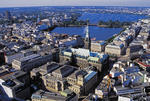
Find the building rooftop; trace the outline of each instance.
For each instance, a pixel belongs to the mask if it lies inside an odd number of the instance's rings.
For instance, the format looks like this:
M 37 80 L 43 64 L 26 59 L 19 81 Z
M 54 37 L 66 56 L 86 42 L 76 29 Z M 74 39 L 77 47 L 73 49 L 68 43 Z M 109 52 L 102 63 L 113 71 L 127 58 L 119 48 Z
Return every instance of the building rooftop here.
M 114 88 L 117 94 L 118 95 L 122 95 L 134 93 L 141 93 L 142 91 L 142 87 L 136 88 L 125 87 L 119 86 L 115 86 Z
M 7 75 L 11 73 L 10 72 L 6 70 L 1 70 L 0 73 L 0 78 L 2 78 L 2 77 Z
M 34 99 L 43 99 L 41 98 L 45 99 L 58 100 L 66 101 L 65 100 L 67 99 L 65 97 L 60 95 L 61 94 L 56 93 L 48 92 L 42 90 L 38 90 L 38 91 L 33 94 L 32 94 L 31 98 Z
M 21 87 L 25 85 L 16 79 L 10 80 L 12 79 L 9 79 L 5 81 L 1 84 L 4 85 L 12 89 L 16 89 L 14 88 L 18 89 L 16 88 Z M 17 93 L 17 90 L 16 91 Z
M 19 59 L 15 59 L 21 62 L 29 61 L 30 60 L 35 59 L 40 57 L 40 55 L 38 54 L 33 54 Z
M 61 92 L 60 91 L 60 95 L 59 93 L 48 92 L 41 90 L 39 90 L 33 94 L 32 94 L 31 98 L 34 99 L 43 99 L 41 98 L 46 99 L 60 101 L 70 101 L 68 100 L 76 96 L 76 94 L 72 92 L 68 89 L 67 89 L 65 90 Z
M 68 48 L 70 49 L 63 50 L 62 53 L 64 55 L 70 57 L 73 55 L 71 54 L 75 55 L 80 58 L 86 59 L 92 61 L 99 62 L 103 62 L 106 58 L 107 60 L 108 55 L 101 53 L 102 54 L 95 52 L 91 52 L 87 49 L 83 49 L 81 48 L 77 49 L 73 48 Z
M 62 77 L 67 76 L 74 72 L 74 71 L 78 69 L 72 66 L 66 65 L 65 65 L 61 67 L 60 68 L 53 71 L 52 74 L 58 73 L 56 74 L 62 75 Z
M 82 75 L 84 78 L 88 73 L 86 71 L 82 70 L 77 70 L 69 76 L 69 78 L 73 78 L 76 79 L 78 77 L 76 76 Z
M 54 62 L 49 63 L 48 61 L 48 63 L 43 65 L 40 67 L 39 66 L 40 70 L 41 71 L 46 72 L 48 72 L 46 73 L 51 72 L 56 69 L 59 68 L 59 64 Z
M 87 82 L 98 73 L 94 71 L 89 71 L 87 75 L 85 77 L 85 82 Z
M 117 48 L 120 49 L 124 47 L 124 44 L 117 45 L 115 44 L 109 44 L 105 47 L 113 48 Z

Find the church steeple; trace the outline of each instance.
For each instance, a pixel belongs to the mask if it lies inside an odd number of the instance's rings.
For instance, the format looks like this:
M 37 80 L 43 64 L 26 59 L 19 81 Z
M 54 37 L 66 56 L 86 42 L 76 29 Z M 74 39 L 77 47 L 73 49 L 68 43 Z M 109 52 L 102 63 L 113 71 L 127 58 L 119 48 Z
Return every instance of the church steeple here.
M 86 36 L 85 34 L 84 44 L 84 48 L 87 49 L 91 50 L 91 42 L 89 30 L 89 25 L 87 23 L 87 26 L 85 28 L 85 32 Z
M 90 37 L 89 34 L 89 26 L 87 24 L 85 31 L 86 31 L 86 35 L 85 38 L 89 38 Z

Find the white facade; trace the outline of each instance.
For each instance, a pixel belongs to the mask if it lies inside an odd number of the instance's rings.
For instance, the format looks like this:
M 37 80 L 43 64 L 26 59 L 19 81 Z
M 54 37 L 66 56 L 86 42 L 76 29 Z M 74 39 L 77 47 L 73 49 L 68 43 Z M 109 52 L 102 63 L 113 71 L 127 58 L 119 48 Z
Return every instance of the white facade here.
M 118 97 L 118 101 L 132 101 L 130 97 L 126 97 L 120 96 Z
M 13 93 L 12 89 L 11 89 L 8 87 L 4 85 L 1 84 L 6 81 L 3 81 L 5 80 L 0 79 L 0 86 L 3 88 L 1 90 L 6 93 L 6 94 L 9 98 L 13 98 Z

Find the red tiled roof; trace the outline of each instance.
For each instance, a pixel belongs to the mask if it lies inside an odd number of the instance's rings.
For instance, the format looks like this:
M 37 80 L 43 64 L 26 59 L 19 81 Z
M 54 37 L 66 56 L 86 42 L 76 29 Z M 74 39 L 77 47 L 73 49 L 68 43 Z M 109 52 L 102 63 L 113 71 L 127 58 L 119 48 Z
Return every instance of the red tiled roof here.
M 150 67 L 150 65 L 144 64 L 143 62 L 139 61 L 137 61 L 138 64 L 143 66 L 146 67 Z

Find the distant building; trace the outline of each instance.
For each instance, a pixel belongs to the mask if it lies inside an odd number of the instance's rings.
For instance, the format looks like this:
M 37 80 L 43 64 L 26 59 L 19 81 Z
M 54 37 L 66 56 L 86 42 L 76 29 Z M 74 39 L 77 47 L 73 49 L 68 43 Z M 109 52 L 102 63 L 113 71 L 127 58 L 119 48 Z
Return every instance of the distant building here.
M 40 18 L 38 14 L 37 23 L 40 23 L 41 19 Z
M 84 44 L 83 39 L 81 36 L 77 35 L 72 36 L 68 37 L 67 34 L 65 37 L 65 34 L 63 35 L 57 35 L 57 37 L 61 37 L 59 38 L 63 37 L 65 38 L 59 39 L 59 40 L 56 45 L 59 45 L 59 47 L 83 47 Z
M 6 19 L 11 20 L 11 15 L 9 11 L 5 11 L 5 15 Z
M 52 23 L 50 19 L 45 19 L 41 20 L 41 23 L 49 26 L 50 28 L 52 25 Z
M 50 27 L 49 26 L 45 24 L 40 25 L 38 26 L 37 30 L 41 31 L 46 30 Z

